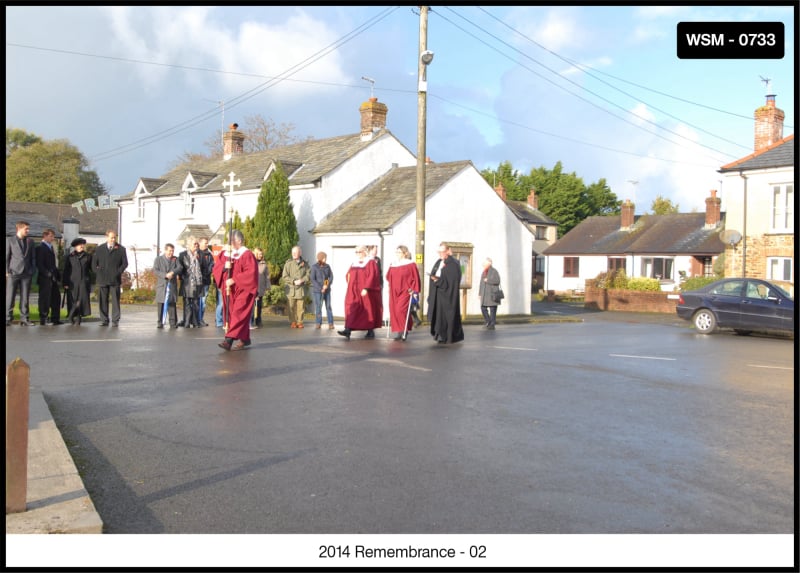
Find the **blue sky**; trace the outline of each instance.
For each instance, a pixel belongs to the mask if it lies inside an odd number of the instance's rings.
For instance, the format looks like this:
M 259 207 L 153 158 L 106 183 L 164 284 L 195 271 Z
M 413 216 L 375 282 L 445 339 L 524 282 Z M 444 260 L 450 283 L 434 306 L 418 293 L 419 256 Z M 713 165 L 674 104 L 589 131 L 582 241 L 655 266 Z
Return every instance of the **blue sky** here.
M 521 172 L 558 162 L 589 184 L 603 178 L 620 199 L 631 198 L 643 214 L 658 194 L 678 204 L 682 211 L 702 210 L 710 189 L 720 187 L 718 167 L 753 152 L 753 111 L 765 102 L 764 77 L 771 79 L 778 106 L 786 112 L 784 136 L 795 132 L 795 6 L 538 6 L 515 7 L 433 6 L 429 15 L 428 46 L 436 55 L 428 70 L 427 155 L 436 162 L 470 159 L 479 170 L 508 160 Z M 295 126 L 295 135 L 321 138 L 359 132 L 359 105 L 370 96 L 371 85 L 362 76 L 374 79 L 374 95 L 388 105 L 387 127 L 410 149 L 416 153 L 419 18 L 416 6 L 328 7 L 36 7 L 6 6 L 6 124 L 51 139 L 68 139 L 87 156 L 114 196 L 132 192 L 140 177 L 159 177 L 183 152 L 206 152 L 204 143 L 224 122 L 218 101 L 225 101 L 224 126 L 255 114 Z M 676 27 L 682 21 L 784 21 L 787 45 L 782 60 L 678 60 L 676 53 Z M 283 82 L 269 79 L 291 73 Z

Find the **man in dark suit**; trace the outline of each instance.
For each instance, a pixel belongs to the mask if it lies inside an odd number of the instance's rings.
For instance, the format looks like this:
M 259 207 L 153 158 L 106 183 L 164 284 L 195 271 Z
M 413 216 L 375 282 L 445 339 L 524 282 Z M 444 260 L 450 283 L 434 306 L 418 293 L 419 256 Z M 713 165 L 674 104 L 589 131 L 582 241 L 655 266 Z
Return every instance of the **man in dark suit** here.
M 47 229 L 43 232 L 42 241 L 36 248 L 36 264 L 38 271 L 38 283 L 39 287 L 38 306 L 41 325 L 45 325 L 49 320 L 54 326 L 62 324 L 60 320 L 59 290 L 60 274 L 57 266 L 54 245 L 55 233 L 54 229 Z
M 109 295 L 110 295 L 112 308 L 111 325 L 117 327 L 121 314 L 120 305 L 121 275 L 128 265 L 125 247 L 117 243 L 117 236 L 115 231 L 109 229 L 106 233 L 107 242 L 100 245 L 96 248 L 92 261 L 93 271 L 96 277 L 96 284 L 98 288 L 98 294 L 99 310 L 102 322 L 101 326 L 109 326 Z
M 16 235 L 6 238 L 6 295 L 7 315 L 6 326 L 10 326 L 13 316 L 17 289 L 20 289 L 20 325 L 31 326 L 35 324 L 29 320 L 29 298 L 32 278 L 36 267 L 35 256 L 35 247 L 33 241 L 28 236 L 30 225 L 27 221 L 17 221 L 16 226 Z

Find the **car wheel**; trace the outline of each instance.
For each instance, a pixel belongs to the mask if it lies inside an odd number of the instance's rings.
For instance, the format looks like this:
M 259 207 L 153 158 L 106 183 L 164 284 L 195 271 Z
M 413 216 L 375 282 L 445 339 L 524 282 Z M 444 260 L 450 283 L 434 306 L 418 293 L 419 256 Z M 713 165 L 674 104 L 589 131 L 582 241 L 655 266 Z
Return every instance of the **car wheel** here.
M 743 336 L 747 336 L 751 334 L 752 331 L 749 330 L 735 329 L 734 328 L 734 332 L 739 335 Z
M 713 313 L 707 309 L 700 309 L 693 315 L 693 323 L 697 331 L 703 334 L 711 334 L 716 328 L 716 319 Z

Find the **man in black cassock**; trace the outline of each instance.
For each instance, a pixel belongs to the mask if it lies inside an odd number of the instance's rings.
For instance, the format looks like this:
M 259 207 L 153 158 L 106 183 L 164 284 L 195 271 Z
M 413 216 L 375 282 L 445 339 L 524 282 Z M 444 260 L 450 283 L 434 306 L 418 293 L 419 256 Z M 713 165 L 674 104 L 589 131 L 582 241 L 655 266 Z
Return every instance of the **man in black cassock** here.
M 438 250 L 439 258 L 431 270 L 428 291 L 428 317 L 431 334 L 439 344 L 460 342 L 464 337 L 461 319 L 460 300 L 460 293 L 461 271 L 459 263 L 452 255 L 450 250 L 446 243 L 441 243 Z

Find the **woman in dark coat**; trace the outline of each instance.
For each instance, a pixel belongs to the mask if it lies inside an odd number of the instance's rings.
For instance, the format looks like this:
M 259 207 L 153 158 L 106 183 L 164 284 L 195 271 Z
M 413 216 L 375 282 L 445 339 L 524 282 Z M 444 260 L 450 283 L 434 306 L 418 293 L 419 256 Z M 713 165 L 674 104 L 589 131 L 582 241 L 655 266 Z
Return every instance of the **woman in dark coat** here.
M 72 242 L 73 251 L 66 257 L 63 275 L 63 285 L 67 298 L 68 314 L 67 318 L 71 323 L 80 325 L 82 317 L 91 315 L 90 294 L 91 279 L 90 274 L 92 258 L 85 250 L 86 239 L 76 238 Z

